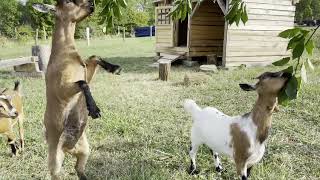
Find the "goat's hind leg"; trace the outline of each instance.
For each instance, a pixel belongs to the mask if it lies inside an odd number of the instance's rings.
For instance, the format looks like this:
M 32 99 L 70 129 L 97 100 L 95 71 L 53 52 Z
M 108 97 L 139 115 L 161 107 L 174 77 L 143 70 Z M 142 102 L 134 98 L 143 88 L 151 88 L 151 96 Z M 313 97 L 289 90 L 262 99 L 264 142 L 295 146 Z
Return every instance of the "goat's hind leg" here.
M 51 139 L 52 138 L 48 139 L 48 166 L 50 171 L 51 177 L 52 180 L 58 180 L 62 179 L 60 178 L 62 165 L 64 158 L 64 152 L 63 152 L 61 144 L 57 142 L 59 142 L 59 138 Z M 47 137 L 51 137 L 50 135 Z
M 7 134 L 8 139 L 8 143 L 11 149 L 12 155 L 15 156 L 17 155 L 19 148 L 19 146 L 17 142 L 16 143 L 16 138 L 12 130 L 12 128 Z
M 190 148 L 189 154 L 190 156 L 191 162 L 188 172 L 191 176 L 192 175 L 199 174 L 199 170 L 197 170 L 196 165 L 196 156 L 198 149 L 201 144 L 195 143 L 192 142 L 192 144 Z
M 70 151 L 69 152 L 77 158 L 75 169 L 80 180 L 86 180 L 87 178 L 85 174 L 85 167 L 90 153 L 89 144 L 86 136 L 83 132 L 83 134 L 74 148 Z

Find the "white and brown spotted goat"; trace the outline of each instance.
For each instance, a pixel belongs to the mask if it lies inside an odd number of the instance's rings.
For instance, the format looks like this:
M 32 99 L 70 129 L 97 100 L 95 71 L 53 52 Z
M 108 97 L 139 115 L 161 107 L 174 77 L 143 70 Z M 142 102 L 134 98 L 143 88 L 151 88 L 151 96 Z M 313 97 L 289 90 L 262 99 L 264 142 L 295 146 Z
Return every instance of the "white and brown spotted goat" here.
M 56 6 L 41 4 L 34 4 L 33 7 L 37 10 L 45 13 L 50 12 L 55 15 L 55 28 L 53 34 L 51 54 L 46 73 L 46 95 L 47 101 L 44 121 L 46 132 L 46 138 L 48 145 L 48 164 L 52 179 L 60 179 L 62 163 L 66 152 L 70 153 L 75 156 L 77 160 L 75 168 L 79 179 L 87 179 L 85 172 L 85 167 L 89 154 L 89 146 L 85 132 L 88 117 L 88 113 L 93 118 L 100 118 L 100 111 L 95 102 L 90 92 L 89 85 L 99 65 L 109 72 L 115 73 L 122 69 L 117 65 L 113 65 L 104 61 L 99 58 L 94 56 L 90 57 L 87 61 L 83 61 L 80 56 L 75 47 L 75 43 L 74 36 L 76 24 L 84 19 L 94 11 L 94 4 L 93 0 L 57 0 Z
M 209 107 L 202 109 L 192 100 L 186 100 L 184 107 L 186 111 L 192 114 L 193 123 L 191 137 L 192 145 L 190 151 L 191 162 L 190 171 L 191 174 L 197 173 L 195 160 L 197 151 L 200 145 L 205 144 L 214 152 L 213 157 L 215 161 L 215 166 L 217 171 L 221 171 L 222 169 L 218 155 L 218 153 L 227 155 L 233 158 L 235 162 L 238 175 L 244 180 L 248 178 L 252 166 L 261 160 L 265 151 L 265 141 L 268 136 L 268 132 L 271 126 L 272 114 L 275 110 L 277 103 L 277 97 L 279 93 L 285 86 L 288 81 L 291 77 L 291 73 L 281 72 L 266 72 L 258 77 L 259 81 L 254 85 L 244 84 L 240 84 L 241 88 L 246 91 L 257 91 L 258 94 L 258 98 L 251 112 L 241 116 L 231 117 L 212 107 Z
M 8 144 L 10 145 L 11 149 L 12 155 L 16 155 L 19 149 L 23 150 L 24 148 L 24 133 L 23 124 L 24 116 L 22 102 L 22 98 L 20 90 L 20 84 L 18 81 L 14 83 L 16 84 L 15 85 L 13 90 L 4 89 L 0 94 L 0 134 L 4 134 L 8 139 Z M 14 133 L 14 127 L 18 124 L 20 140 L 20 142 L 18 142 Z

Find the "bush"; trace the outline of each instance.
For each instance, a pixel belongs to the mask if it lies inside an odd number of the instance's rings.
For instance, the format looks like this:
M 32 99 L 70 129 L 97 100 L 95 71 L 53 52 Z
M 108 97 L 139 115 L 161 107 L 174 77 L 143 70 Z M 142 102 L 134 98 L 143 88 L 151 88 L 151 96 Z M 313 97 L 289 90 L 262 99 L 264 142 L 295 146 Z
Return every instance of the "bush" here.
M 34 35 L 35 34 L 32 28 L 30 27 L 32 26 L 26 25 L 21 25 L 23 26 L 19 26 L 17 29 L 17 40 L 21 42 L 25 42 L 31 39 L 32 39 L 32 38 Z
M 4 47 L 6 43 L 8 40 L 6 37 L 2 36 L 0 36 L 0 47 Z

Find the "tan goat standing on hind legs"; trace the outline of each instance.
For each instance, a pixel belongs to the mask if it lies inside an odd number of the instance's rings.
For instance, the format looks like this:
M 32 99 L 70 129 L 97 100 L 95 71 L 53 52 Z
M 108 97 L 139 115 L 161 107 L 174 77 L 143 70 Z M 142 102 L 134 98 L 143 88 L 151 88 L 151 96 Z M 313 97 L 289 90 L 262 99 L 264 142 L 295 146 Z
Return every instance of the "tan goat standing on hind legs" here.
M 100 111 L 91 95 L 88 84 L 92 79 L 96 71 L 97 65 L 101 66 L 106 70 L 113 73 L 119 72 L 121 69 L 118 65 L 113 65 L 94 56 L 90 57 L 86 62 L 82 60 L 75 47 L 74 35 L 76 23 L 84 19 L 94 11 L 94 5 L 93 0 L 57 0 L 57 6 L 42 4 L 34 4 L 33 7 L 37 10 L 45 13 L 50 12 L 55 15 L 55 28 L 53 34 L 51 54 L 46 73 L 46 92 L 47 102 L 44 120 L 46 131 L 46 138 L 48 145 L 48 164 L 52 179 L 61 179 L 60 174 L 65 152 L 69 152 L 77 158 L 77 160 L 75 168 L 80 179 L 87 179 L 84 172 L 86 163 L 89 155 L 89 146 L 85 132 L 85 128 L 87 123 L 88 113 L 93 118 L 100 118 Z

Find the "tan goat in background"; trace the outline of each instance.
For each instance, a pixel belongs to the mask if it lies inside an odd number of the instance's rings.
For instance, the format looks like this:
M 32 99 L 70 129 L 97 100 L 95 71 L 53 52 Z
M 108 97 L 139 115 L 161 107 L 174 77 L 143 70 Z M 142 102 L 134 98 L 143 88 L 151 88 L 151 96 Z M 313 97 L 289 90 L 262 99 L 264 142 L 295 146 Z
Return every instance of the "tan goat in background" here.
M 90 57 L 86 62 L 82 60 L 75 47 L 75 43 L 74 36 L 76 24 L 84 19 L 94 11 L 94 4 L 93 0 L 58 0 L 56 6 L 41 4 L 34 4 L 33 7 L 37 10 L 45 13 L 50 12 L 55 15 L 55 28 L 53 32 L 52 47 L 51 54 L 46 73 L 46 93 L 47 101 L 46 110 L 44 118 L 44 122 L 46 130 L 46 138 L 48 145 L 48 163 L 52 179 L 61 179 L 60 174 L 65 152 L 69 152 L 77 158 L 77 160 L 75 168 L 80 179 L 87 179 L 84 170 L 89 154 L 89 146 L 85 132 L 87 122 L 88 114 L 93 118 L 100 118 L 100 111 L 95 102 L 91 94 L 88 83 L 91 81 L 97 69 L 97 65 L 102 66 L 105 70 L 114 73 L 122 69 L 119 66 L 108 63 L 95 56 Z
M 13 90 L 4 89 L 0 94 L 0 134 L 7 136 L 8 140 L 8 144 L 10 145 L 12 154 L 16 155 L 19 149 L 24 149 L 24 132 L 23 125 L 24 115 L 23 110 L 22 99 L 20 89 L 21 89 L 19 81 L 18 80 L 15 84 L 15 85 Z M 14 128 L 16 124 L 18 124 L 20 140 L 19 144 L 17 141 L 14 132 Z

